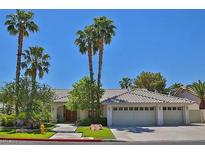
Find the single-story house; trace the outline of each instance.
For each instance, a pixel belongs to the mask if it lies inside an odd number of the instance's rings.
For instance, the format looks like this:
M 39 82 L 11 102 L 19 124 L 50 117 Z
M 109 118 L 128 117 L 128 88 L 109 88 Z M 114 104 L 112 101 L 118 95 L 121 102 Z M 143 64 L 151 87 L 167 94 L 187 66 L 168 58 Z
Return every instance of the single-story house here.
M 101 117 L 107 117 L 107 122 L 108 126 L 145 126 L 178 125 L 185 125 L 190 123 L 189 114 L 189 106 L 194 104 L 195 102 L 191 100 L 184 98 L 161 94 L 156 92 L 151 92 L 147 90 L 143 89 L 138 89 L 130 91 L 123 89 L 106 89 L 104 94 L 101 100 L 102 103 L 101 108 Z M 74 122 L 78 120 L 83 119 L 89 116 L 90 112 L 86 110 L 81 110 L 71 111 L 66 109 L 64 104 L 68 102 L 68 94 L 69 90 L 54 89 L 56 95 L 54 103 L 52 105 L 52 118 L 54 122 Z
M 199 111 L 200 99 L 192 90 L 189 90 L 185 87 L 180 87 L 180 89 L 179 87 L 175 93 L 175 96 L 188 99 L 194 101 L 195 103 L 193 104 L 188 106 L 189 112 L 189 114 L 190 122 L 194 123 L 198 123 L 205 122 L 204 115 L 203 117 L 203 112 L 204 111 L 200 110 Z

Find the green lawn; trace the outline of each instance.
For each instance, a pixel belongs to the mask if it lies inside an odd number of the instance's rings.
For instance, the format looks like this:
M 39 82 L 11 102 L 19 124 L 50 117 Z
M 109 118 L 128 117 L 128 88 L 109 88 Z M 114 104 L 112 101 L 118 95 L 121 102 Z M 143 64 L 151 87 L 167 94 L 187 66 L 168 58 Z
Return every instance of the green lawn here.
M 0 131 L 0 137 L 5 138 L 25 138 L 38 139 L 42 139 L 49 138 L 55 134 L 54 132 L 46 132 L 45 134 L 33 133 L 35 132 L 29 133 L 16 133 L 14 129 L 3 129 L 1 130 Z
M 78 127 L 76 131 L 78 133 L 83 133 L 83 137 L 92 137 L 96 139 L 115 139 L 115 137 L 109 128 L 105 127 L 104 126 L 102 130 L 93 131 L 89 129 L 91 128 L 88 126 L 85 127 Z

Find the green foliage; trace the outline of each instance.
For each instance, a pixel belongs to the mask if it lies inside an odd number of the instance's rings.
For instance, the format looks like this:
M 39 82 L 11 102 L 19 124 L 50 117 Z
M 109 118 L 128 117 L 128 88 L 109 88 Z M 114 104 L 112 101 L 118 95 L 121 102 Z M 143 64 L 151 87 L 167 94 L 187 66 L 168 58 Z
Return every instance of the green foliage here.
M 128 78 L 129 77 L 126 77 L 122 78 L 119 82 L 121 89 L 129 89 L 133 88 L 133 84 L 132 79 Z
M 10 127 L 15 126 L 16 118 L 16 116 L 14 114 L 10 115 L 5 114 L 1 114 L 0 117 L 1 125 L 3 126 Z
M 27 12 L 23 10 L 16 10 L 16 12 L 15 14 L 11 14 L 6 16 L 7 20 L 6 20 L 5 24 L 7 27 L 8 32 L 12 35 L 16 35 L 20 32 L 19 31 L 20 28 L 24 30 L 23 36 L 27 37 L 29 36 L 29 32 L 37 32 L 39 29 L 36 23 L 33 21 L 34 13 L 30 11 Z
M 199 108 L 201 109 L 205 109 L 205 82 L 203 82 L 199 80 L 197 81 L 199 82 L 194 82 L 191 86 L 190 85 L 188 89 L 192 90 L 200 99 L 201 101 Z
M 97 92 L 101 98 L 103 96 L 104 90 L 100 88 L 100 90 L 94 81 L 94 84 L 90 79 L 89 77 L 85 77 L 75 83 L 74 85 L 73 83 L 73 88 L 69 93 L 69 100 L 67 104 L 66 105 L 67 108 L 71 110 L 82 109 L 80 110 L 91 109 L 95 109 L 97 104 Z M 92 95 L 92 91 L 93 93 L 93 98 Z M 94 101 L 91 100 L 93 99 Z
M 78 133 L 83 133 L 83 137 L 93 137 L 95 139 L 115 139 L 115 137 L 110 129 L 106 127 L 103 127 L 102 130 L 99 130 L 93 131 L 89 128 L 91 127 L 78 127 L 76 131 Z
M 25 69 L 25 76 L 29 76 L 34 78 L 34 81 L 37 75 L 38 75 L 39 78 L 42 79 L 44 75 L 44 73 L 48 73 L 50 64 L 49 62 L 50 56 L 48 54 L 44 54 L 44 48 L 36 46 L 37 47 L 29 47 L 29 49 L 25 50 L 23 54 L 22 53 L 24 60 L 22 63 L 22 68 Z
M 78 121 L 78 125 L 81 126 L 90 126 L 92 124 L 97 123 L 95 124 L 100 124 L 104 126 L 107 126 L 107 118 L 105 117 L 99 117 L 101 118 L 94 119 L 90 118 L 86 118 Z
M 158 92 L 164 92 L 166 85 L 166 79 L 159 73 L 146 72 L 142 72 L 141 74 L 137 76 L 137 77 L 134 81 L 134 86 L 137 88 L 144 88 L 150 91 L 154 91 L 156 90 Z
M 17 116 L 17 120 L 23 120 L 21 121 L 31 120 L 35 121 L 39 123 L 39 121 L 49 121 L 51 118 L 51 103 L 53 102 L 54 94 L 54 93 L 51 88 L 44 84 L 37 83 L 36 86 L 36 94 L 34 99 L 34 103 L 32 104 L 32 108 L 28 107 L 30 104 L 31 94 L 31 90 L 32 84 L 31 80 L 25 78 L 24 80 L 23 77 L 20 81 L 20 94 L 21 94 L 19 99 L 21 103 L 19 107 L 20 111 L 19 115 Z M 5 106 L 3 110 L 5 114 L 10 114 L 14 112 L 8 112 L 7 105 L 5 104 L 12 103 L 12 108 L 14 105 L 15 100 L 16 102 L 16 96 L 14 91 L 15 89 L 16 84 L 15 82 L 11 82 L 4 85 L 1 95 L 5 96 L 3 98 Z M 5 122 L 6 120 L 2 121 Z

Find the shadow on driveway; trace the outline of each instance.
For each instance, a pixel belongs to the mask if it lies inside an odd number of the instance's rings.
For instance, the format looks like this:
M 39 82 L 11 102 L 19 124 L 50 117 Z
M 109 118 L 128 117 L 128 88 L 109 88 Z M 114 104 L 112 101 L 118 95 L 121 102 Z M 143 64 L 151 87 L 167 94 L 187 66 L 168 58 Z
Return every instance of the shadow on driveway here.
M 136 127 L 114 127 L 110 128 L 113 129 L 117 131 L 123 131 L 127 132 L 140 133 L 146 132 L 151 133 L 155 131 L 155 130 L 150 128 Z

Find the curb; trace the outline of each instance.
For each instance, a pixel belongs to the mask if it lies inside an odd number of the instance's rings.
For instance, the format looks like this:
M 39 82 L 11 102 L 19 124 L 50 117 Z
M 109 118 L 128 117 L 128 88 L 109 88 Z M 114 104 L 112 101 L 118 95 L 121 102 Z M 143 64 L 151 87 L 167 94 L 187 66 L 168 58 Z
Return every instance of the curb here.
M 41 141 L 56 142 L 102 142 L 102 140 L 100 139 L 35 139 L 21 138 L 0 138 L 0 140 L 9 140 L 24 141 Z

